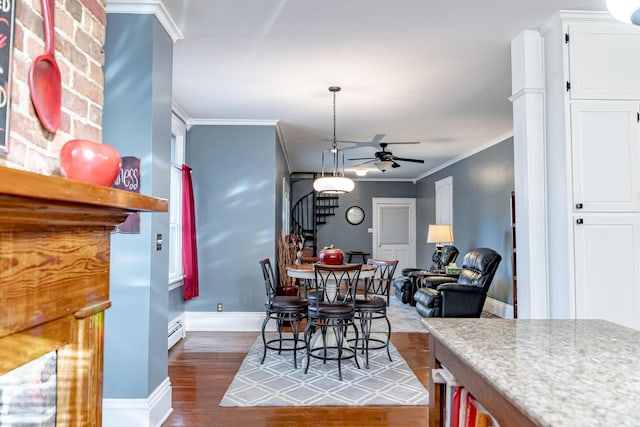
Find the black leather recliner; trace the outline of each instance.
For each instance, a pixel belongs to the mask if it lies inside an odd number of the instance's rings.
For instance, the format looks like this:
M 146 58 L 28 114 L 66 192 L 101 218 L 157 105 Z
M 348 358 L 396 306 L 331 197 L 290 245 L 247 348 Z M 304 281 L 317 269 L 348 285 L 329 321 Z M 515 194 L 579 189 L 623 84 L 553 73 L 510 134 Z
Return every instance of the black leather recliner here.
M 493 250 L 488 248 L 478 248 L 470 251 L 465 255 L 462 264 L 462 271 L 457 281 L 453 283 L 445 283 L 440 285 L 435 289 L 427 287 L 417 289 L 414 296 L 417 312 L 423 317 L 480 317 L 487 293 L 499 264 L 501 260 L 501 256 Z
M 416 268 L 406 268 L 401 271 L 402 275 L 395 278 L 393 283 L 395 295 L 402 303 L 407 304 L 416 305 L 413 297 L 416 291 L 419 287 L 419 279 L 422 273 L 418 274 L 418 272 L 423 272 L 427 271 L 436 274 L 437 267 L 441 258 L 442 262 L 440 265 L 446 265 L 455 261 L 459 253 L 458 249 L 452 245 L 443 246 L 441 254 L 435 251 L 432 257 L 433 264 L 428 269 Z

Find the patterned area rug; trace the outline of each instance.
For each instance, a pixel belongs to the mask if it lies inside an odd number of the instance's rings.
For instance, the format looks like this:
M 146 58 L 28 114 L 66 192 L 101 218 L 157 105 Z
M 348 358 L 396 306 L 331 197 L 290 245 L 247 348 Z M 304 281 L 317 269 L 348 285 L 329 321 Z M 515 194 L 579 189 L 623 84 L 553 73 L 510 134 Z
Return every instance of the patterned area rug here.
M 390 297 L 390 303 L 387 312 L 387 316 L 392 326 L 392 332 L 421 332 L 428 333 L 426 327 L 422 324 L 420 315 L 416 311 L 415 307 L 408 304 L 404 304 L 393 295 Z
M 280 355 L 275 351 L 268 351 L 264 365 L 260 364 L 263 351 L 262 338 L 258 337 L 221 401 L 220 406 L 355 406 L 378 405 L 428 405 L 428 393 L 415 376 L 397 350 L 392 346 L 390 350 L 393 361 L 390 363 L 385 351 L 371 351 L 369 358 L 369 369 L 358 369 L 353 359 L 342 361 L 343 382 L 338 380 L 337 362 L 333 361 L 323 364 L 321 360 L 312 359 L 309 371 L 306 375 L 301 365 L 305 352 L 299 352 L 298 369 L 293 369 L 291 352 L 284 352 Z
M 305 354 L 304 350 L 298 352 L 298 369 L 292 369 L 292 352 L 284 352 L 279 356 L 276 351 L 268 351 L 264 365 L 260 364 L 263 352 L 262 340 L 259 336 L 247 355 L 234 379 L 222 399 L 220 406 L 355 406 L 378 405 L 428 405 L 428 393 L 415 376 L 395 347 L 391 344 L 390 351 L 393 361 L 389 362 L 385 350 L 370 351 L 369 360 L 369 369 L 358 369 L 352 359 L 343 361 L 343 382 L 338 379 L 337 363 L 334 361 L 323 364 L 320 360 L 312 359 L 309 371 L 305 376 L 302 364 Z M 387 314 L 394 332 L 427 332 L 414 307 L 403 304 L 392 294 Z M 374 331 L 382 331 L 386 327 L 383 320 L 376 320 L 373 325 L 373 336 L 380 336 Z

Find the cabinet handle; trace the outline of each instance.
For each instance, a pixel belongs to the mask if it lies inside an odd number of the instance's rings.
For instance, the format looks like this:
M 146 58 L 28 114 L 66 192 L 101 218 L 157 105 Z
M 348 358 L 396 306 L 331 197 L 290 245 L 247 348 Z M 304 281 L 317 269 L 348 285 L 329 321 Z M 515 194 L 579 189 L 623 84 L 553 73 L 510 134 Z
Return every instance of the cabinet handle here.
M 576 221 L 576 224 L 583 224 L 583 220 L 582 218 L 578 218 Z
M 583 208 L 583 204 L 582 203 L 578 203 L 575 205 L 576 209 L 581 209 Z

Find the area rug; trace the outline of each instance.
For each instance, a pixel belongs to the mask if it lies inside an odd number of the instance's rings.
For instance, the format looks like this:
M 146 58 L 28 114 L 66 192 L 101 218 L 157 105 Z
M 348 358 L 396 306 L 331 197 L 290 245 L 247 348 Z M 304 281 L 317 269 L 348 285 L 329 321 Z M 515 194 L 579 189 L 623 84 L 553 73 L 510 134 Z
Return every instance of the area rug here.
M 408 304 L 404 304 L 393 295 L 392 295 L 389 302 L 389 306 L 387 310 L 387 315 L 392 327 L 392 332 L 419 332 L 428 333 L 427 327 L 422 324 L 420 315 L 417 312 L 415 307 Z M 380 325 L 373 325 L 378 329 Z
M 337 362 L 333 361 L 323 364 L 321 360 L 312 359 L 308 373 L 304 375 L 304 370 L 301 366 L 305 354 L 304 350 L 299 352 L 298 369 L 293 369 L 292 352 L 284 352 L 280 355 L 275 351 L 268 351 L 264 365 L 260 364 L 263 352 L 262 338 L 258 337 L 220 403 L 220 406 L 233 407 L 264 406 L 355 406 L 378 405 L 428 405 L 428 392 L 418 380 L 394 346 L 390 350 L 393 361 L 390 362 L 384 350 L 371 351 L 369 357 L 369 369 L 358 369 L 353 359 L 343 361 L 342 366 L 343 381 L 338 378 Z

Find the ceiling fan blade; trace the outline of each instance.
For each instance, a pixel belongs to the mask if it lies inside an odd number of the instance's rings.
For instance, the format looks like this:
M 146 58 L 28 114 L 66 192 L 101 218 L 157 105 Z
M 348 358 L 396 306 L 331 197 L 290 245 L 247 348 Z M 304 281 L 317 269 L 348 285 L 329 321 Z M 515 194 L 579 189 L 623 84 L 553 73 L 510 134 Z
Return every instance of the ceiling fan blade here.
M 424 160 L 419 159 L 403 158 L 392 156 L 393 160 L 404 161 L 419 163 L 424 163 Z
M 358 164 L 353 166 L 355 168 L 356 168 L 363 165 L 369 164 L 375 161 L 375 159 L 373 160 L 371 160 L 361 163 Z
M 372 140 L 371 142 L 374 144 L 379 144 L 381 141 L 386 135 L 387 134 L 376 134 Z
M 420 144 L 420 141 L 396 141 L 394 142 L 386 142 L 387 145 L 397 145 L 404 144 L 402 145 L 413 144 Z
M 360 158 L 349 158 L 346 160 L 369 160 L 373 161 L 378 160 L 375 158 L 367 157 L 364 157 Z
M 401 165 L 394 161 L 392 165 L 393 168 L 396 168 L 401 166 Z

